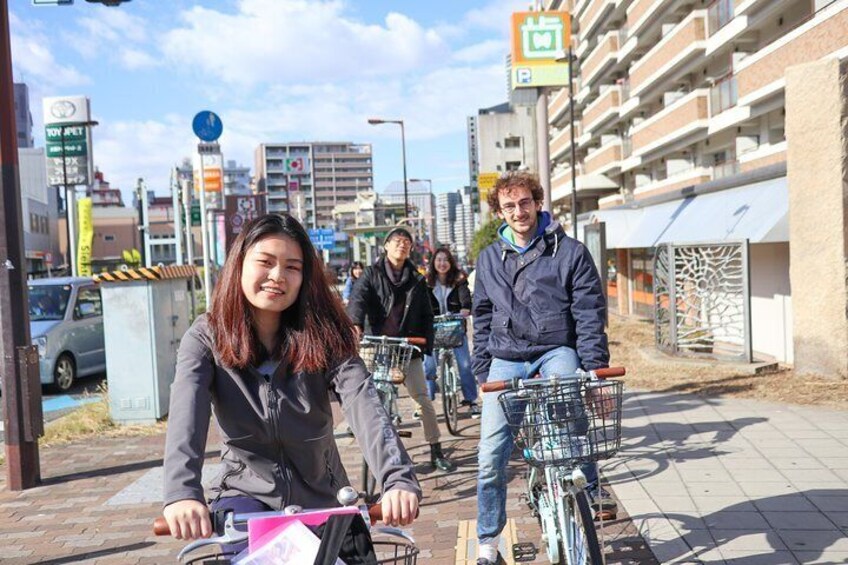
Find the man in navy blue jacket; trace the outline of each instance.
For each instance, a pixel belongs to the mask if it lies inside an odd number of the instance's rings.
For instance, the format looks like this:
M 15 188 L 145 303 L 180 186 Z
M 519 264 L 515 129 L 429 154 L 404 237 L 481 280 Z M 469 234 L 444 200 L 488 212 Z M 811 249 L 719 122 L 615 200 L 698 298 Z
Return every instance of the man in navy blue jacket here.
M 540 372 L 542 376 L 572 374 L 578 369 L 592 370 L 609 366 L 609 353 L 604 321 L 606 305 L 600 278 L 588 250 L 580 242 L 566 236 L 562 227 L 542 210 L 543 191 L 536 177 L 526 172 L 512 172 L 500 177 L 488 197 L 489 207 L 505 222 L 499 231 L 499 239 L 478 256 L 473 300 L 474 334 L 473 371 L 479 382 L 531 377 Z M 490 565 L 503 562 L 497 551 L 499 536 L 506 523 L 506 469 L 513 444 L 512 436 L 495 393 L 486 393 L 483 400 L 478 477 L 478 565 Z M 597 485 L 597 466 L 592 464 L 582 467 L 589 483 L 588 492 L 594 508 L 615 513 L 615 502 Z

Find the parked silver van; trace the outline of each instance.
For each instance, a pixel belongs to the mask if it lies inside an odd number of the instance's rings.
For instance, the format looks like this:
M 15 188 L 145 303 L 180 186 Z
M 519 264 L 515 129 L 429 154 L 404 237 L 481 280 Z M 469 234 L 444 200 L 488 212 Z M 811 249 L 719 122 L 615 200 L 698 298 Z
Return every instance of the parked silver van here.
M 106 367 L 101 295 L 99 286 L 89 278 L 62 277 L 28 281 L 30 326 L 32 342 L 39 350 L 41 383 L 66 392 L 78 377 L 104 372 Z

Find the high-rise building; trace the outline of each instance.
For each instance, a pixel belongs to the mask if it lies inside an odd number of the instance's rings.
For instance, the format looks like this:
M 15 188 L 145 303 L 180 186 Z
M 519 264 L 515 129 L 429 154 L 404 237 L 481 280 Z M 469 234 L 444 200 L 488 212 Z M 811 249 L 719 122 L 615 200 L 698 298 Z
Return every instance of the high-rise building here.
M 30 108 L 28 86 L 23 83 L 14 83 L 14 95 L 15 115 L 17 135 L 17 144 L 19 148 L 30 148 L 34 147 L 33 131 L 33 122 Z
M 268 193 L 268 211 L 273 212 L 291 212 L 310 228 L 333 227 L 333 208 L 339 204 L 355 201 L 358 192 L 373 190 L 373 172 L 372 149 L 370 144 L 356 144 L 349 142 L 303 142 L 299 143 L 263 143 L 255 149 L 256 190 Z
M 420 241 L 428 241 L 431 245 L 436 237 L 436 221 L 435 198 L 432 192 L 432 182 L 422 181 L 408 181 L 407 193 L 410 210 L 409 211 L 411 218 L 408 222 L 418 234 Z M 380 195 L 382 201 L 389 204 L 404 204 L 404 187 L 402 181 L 396 181 L 389 184 Z
M 467 262 L 467 255 L 474 232 L 475 222 L 475 216 L 470 200 L 470 192 L 458 190 L 454 192 L 436 194 L 437 240 L 439 244 L 449 246 L 458 260 L 462 263 Z

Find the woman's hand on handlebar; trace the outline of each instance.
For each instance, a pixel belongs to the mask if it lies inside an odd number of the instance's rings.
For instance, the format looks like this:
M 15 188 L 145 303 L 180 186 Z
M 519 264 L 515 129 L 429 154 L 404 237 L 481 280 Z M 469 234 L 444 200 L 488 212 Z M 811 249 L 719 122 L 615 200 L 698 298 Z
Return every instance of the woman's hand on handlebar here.
M 386 492 L 383 496 L 381 501 L 383 521 L 386 525 L 397 527 L 411 524 L 417 515 L 419 503 L 417 494 L 399 489 L 393 489 Z
M 212 534 L 212 529 L 208 507 L 197 500 L 188 499 L 175 502 L 165 507 L 163 513 L 165 519 L 174 538 L 184 540 L 193 540 L 201 538 L 209 538 Z

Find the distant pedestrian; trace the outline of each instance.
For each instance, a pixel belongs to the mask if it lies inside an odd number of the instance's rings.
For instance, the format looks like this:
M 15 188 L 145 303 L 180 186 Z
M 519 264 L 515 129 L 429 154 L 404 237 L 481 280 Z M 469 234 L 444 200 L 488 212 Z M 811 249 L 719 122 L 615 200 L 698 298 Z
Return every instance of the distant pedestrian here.
M 381 403 L 363 361 L 358 356 L 354 330 L 340 302 L 327 283 L 320 260 L 302 226 L 290 216 L 266 215 L 249 222 L 234 241 L 214 291 L 210 312 L 199 317 L 181 340 L 171 398 L 164 465 L 165 469 L 164 514 L 173 535 L 180 540 L 207 537 L 212 533 L 201 477 L 210 415 L 214 412 L 222 440 L 221 457 L 222 469 L 209 491 L 211 509 L 244 512 L 279 510 L 291 504 L 308 508 L 337 506 L 336 491 L 349 484 L 332 432 L 333 422 L 328 391 L 336 394 L 367 461 L 382 484 L 382 509 L 385 522 L 402 525 L 412 523 L 421 493 L 411 461 Z
M 354 286 L 356 282 L 361 276 L 364 270 L 364 266 L 362 262 L 356 261 L 351 264 L 347 278 L 343 289 L 342 296 L 344 304 L 347 305 L 349 301 Z

